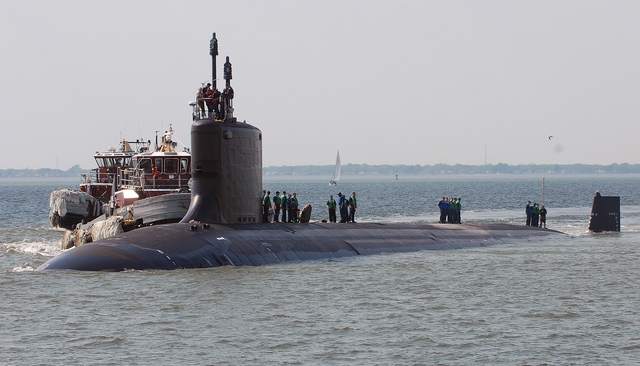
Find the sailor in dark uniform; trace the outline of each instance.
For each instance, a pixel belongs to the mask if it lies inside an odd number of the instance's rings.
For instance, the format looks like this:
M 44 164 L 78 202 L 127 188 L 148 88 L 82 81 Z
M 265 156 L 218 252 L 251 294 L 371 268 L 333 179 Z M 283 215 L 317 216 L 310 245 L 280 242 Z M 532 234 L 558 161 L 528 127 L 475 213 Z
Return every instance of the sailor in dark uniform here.
M 446 221 L 446 206 L 445 197 L 442 197 L 442 199 L 438 204 L 438 206 L 440 210 L 440 216 L 439 223 L 445 223 Z
M 220 91 L 216 88 L 212 89 L 211 88 L 208 97 L 209 99 L 207 105 L 209 114 L 209 118 L 218 119 L 219 119 L 219 111 L 220 95 Z
M 338 206 L 340 213 L 341 218 L 340 223 L 345 223 L 347 222 L 346 201 L 346 197 L 339 192 L 338 195 L 339 199 L 338 200 Z
M 286 223 L 287 221 L 287 216 L 288 204 L 286 191 L 283 191 L 281 197 L 280 195 L 281 207 L 282 213 L 281 222 Z

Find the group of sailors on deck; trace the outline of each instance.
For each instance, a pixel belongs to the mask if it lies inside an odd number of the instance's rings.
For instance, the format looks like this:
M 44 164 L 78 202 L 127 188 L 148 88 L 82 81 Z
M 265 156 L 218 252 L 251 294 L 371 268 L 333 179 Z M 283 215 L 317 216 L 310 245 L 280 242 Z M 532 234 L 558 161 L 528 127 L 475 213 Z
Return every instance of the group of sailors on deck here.
M 338 194 L 338 201 L 336 202 L 331 194 L 326 204 L 326 206 L 329 212 L 329 222 L 333 223 L 337 223 L 336 208 L 340 214 L 340 223 L 355 223 L 355 213 L 357 209 L 357 205 L 356 194 L 354 191 L 350 197 L 348 197 L 340 192 Z
M 527 205 L 525 206 L 526 222 L 525 226 L 533 226 L 537 227 L 546 228 L 546 222 L 547 210 L 544 205 L 539 206 L 538 203 L 531 203 L 531 201 L 527 201 Z
M 212 88 L 212 83 L 207 83 L 206 85 L 198 89 L 197 98 L 197 102 L 200 114 L 199 118 L 213 118 L 217 120 L 223 120 L 231 107 L 231 102 L 234 97 L 234 91 L 232 87 L 228 86 L 220 92 L 216 87 Z
M 299 204 L 296 192 L 288 194 L 284 190 L 281 195 L 278 190 L 271 198 L 271 192 L 263 190 L 262 195 L 262 223 L 268 223 L 271 209 L 273 214 L 273 222 L 294 223 L 300 221 L 299 216 Z
M 270 214 L 273 213 L 273 218 L 272 222 L 294 223 L 301 222 L 301 213 L 306 209 L 300 210 L 298 198 L 296 193 L 288 194 L 284 190 L 281 195 L 278 190 L 272 197 L 270 191 L 263 190 L 262 195 L 262 222 L 266 223 L 270 221 Z M 326 205 L 329 211 L 329 222 L 337 223 L 336 212 L 339 209 L 340 217 L 340 223 L 355 223 L 355 214 L 357 207 L 356 193 L 354 192 L 348 197 L 339 192 L 338 195 L 338 201 L 334 200 L 332 194 L 329 198 Z
M 461 224 L 461 198 L 454 198 L 442 197 L 442 200 L 438 204 L 440 211 L 440 216 L 439 223 L 448 223 Z

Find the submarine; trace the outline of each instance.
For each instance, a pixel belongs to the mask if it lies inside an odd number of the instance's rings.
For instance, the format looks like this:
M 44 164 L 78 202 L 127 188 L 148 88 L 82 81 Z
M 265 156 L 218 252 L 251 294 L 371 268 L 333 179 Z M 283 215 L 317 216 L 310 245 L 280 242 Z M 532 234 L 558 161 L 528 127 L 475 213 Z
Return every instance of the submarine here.
M 179 223 L 143 227 L 65 251 L 41 265 L 37 270 L 123 271 L 128 270 L 165 270 L 227 266 L 252 266 L 312 260 L 320 260 L 386 253 L 465 248 L 521 241 L 538 241 L 561 232 L 536 227 L 501 224 L 472 225 L 462 224 L 455 225 L 402 223 L 364 223 L 341 225 L 320 222 L 302 223 L 261 223 L 262 161 L 262 131 L 246 122 L 238 122 L 233 109 L 232 68 L 228 55 L 224 67 L 225 88 L 216 100 L 216 58 L 218 54 L 218 41 L 214 32 L 210 44 L 212 67 L 211 97 L 203 96 L 190 104 L 193 108 L 191 132 L 192 173 L 191 200 L 187 213 Z

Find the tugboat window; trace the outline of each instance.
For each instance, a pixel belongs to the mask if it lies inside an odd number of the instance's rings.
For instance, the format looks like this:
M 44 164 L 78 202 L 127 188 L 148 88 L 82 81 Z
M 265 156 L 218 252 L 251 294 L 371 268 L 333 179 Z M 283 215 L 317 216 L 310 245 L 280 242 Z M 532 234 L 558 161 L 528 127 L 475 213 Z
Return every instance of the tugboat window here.
M 181 167 L 180 174 L 186 174 L 188 170 L 188 160 L 186 159 L 181 159 Z
M 163 172 L 163 159 L 159 158 L 157 158 L 156 160 L 155 158 L 155 163 L 159 172 Z
M 165 173 L 168 174 L 176 174 L 178 171 L 178 159 L 170 158 L 172 159 L 165 159 Z
M 152 172 L 152 164 L 151 159 L 145 158 L 146 159 L 141 159 L 139 162 L 139 169 L 142 169 L 145 173 L 146 174 L 151 174 Z

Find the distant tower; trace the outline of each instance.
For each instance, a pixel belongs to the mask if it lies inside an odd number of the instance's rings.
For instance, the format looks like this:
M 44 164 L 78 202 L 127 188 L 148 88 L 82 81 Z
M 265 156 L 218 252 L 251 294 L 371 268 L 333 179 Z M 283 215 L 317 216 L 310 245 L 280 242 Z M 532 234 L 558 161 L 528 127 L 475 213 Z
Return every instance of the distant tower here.
M 485 147 L 484 162 L 485 167 L 487 164 L 487 145 L 485 142 Z

